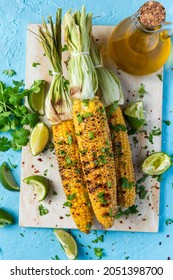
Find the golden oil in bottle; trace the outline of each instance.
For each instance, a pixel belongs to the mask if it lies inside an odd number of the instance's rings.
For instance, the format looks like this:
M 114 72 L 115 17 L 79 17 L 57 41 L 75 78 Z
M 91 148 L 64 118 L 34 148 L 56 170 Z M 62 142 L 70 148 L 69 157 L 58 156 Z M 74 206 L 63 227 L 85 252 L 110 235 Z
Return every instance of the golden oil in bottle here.
M 151 1 L 153 2 L 148 2 L 142 6 L 146 8 L 145 5 L 150 3 L 148 10 L 144 9 L 143 13 L 141 12 L 142 7 L 135 16 L 127 18 L 118 25 L 117 25 L 113 31 L 110 39 L 109 46 L 110 55 L 117 66 L 127 73 L 135 75 L 146 75 L 155 72 L 161 68 L 165 63 L 170 53 L 171 47 L 171 41 L 166 30 L 163 30 L 162 26 L 165 10 L 163 6 L 158 2 Z M 150 17 L 149 27 L 144 20 L 149 18 L 148 14 L 150 9 L 150 16 L 155 16 L 155 11 L 158 7 L 161 9 L 157 11 L 157 18 L 153 18 L 153 22 Z M 155 2 L 153 8 L 151 3 Z M 159 14 L 158 14 L 160 10 L 160 18 L 158 18 Z M 154 24 L 151 27 L 151 22 Z M 143 15 L 140 17 L 141 13 Z

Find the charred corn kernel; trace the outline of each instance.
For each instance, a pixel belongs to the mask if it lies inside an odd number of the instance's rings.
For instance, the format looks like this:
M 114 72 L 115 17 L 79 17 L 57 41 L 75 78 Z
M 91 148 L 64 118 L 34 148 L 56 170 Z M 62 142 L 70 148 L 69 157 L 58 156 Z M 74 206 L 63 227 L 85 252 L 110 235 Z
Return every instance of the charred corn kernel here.
M 116 193 L 116 182 L 115 165 L 109 128 L 104 107 L 97 97 L 92 100 L 74 100 L 73 113 L 73 117 L 80 155 L 84 176 L 92 206 L 97 219 L 103 226 L 105 228 L 110 228 L 113 224 L 117 206 Z
M 112 135 L 112 140 L 115 159 L 116 170 L 117 180 L 117 200 L 118 206 L 125 207 L 129 207 L 133 205 L 135 201 L 136 196 L 135 181 L 134 169 L 132 160 L 132 156 L 131 149 L 128 137 L 126 125 L 123 116 L 123 115 L 121 110 L 119 106 L 114 113 L 112 115 L 109 120 L 109 124 Z
M 69 120 L 57 125 L 52 126 L 53 130 L 53 134 L 55 146 L 56 154 L 58 162 L 64 190 L 67 200 L 64 204 L 65 206 L 69 206 L 71 214 L 76 224 L 80 231 L 87 233 L 89 233 L 91 227 L 93 222 L 93 211 L 91 205 L 90 207 L 90 202 L 88 194 L 87 189 L 84 182 L 83 175 L 78 149 L 76 137 L 73 124 L 73 121 Z

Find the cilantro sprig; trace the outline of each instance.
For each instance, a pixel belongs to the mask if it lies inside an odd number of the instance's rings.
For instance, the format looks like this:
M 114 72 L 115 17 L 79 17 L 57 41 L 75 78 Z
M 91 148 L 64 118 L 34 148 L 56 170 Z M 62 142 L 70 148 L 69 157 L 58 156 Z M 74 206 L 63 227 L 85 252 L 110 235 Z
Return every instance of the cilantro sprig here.
M 36 93 L 40 91 L 41 82 L 40 80 L 34 81 L 33 85 L 28 89 L 23 88 L 24 84 L 23 80 L 21 81 L 13 81 L 11 87 L 0 81 L 0 132 L 5 132 L 10 131 L 12 138 L 10 141 L 7 137 L 0 137 L 0 151 L 4 152 L 11 148 L 15 150 L 20 150 L 22 146 L 25 146 L 29 140 L 30 131 L 23 126 L 27 125 L 32 129 L 39 121 L 39 114 L 35 112 L 30 111 L 24 104 L 24 99 L 31 91 Z

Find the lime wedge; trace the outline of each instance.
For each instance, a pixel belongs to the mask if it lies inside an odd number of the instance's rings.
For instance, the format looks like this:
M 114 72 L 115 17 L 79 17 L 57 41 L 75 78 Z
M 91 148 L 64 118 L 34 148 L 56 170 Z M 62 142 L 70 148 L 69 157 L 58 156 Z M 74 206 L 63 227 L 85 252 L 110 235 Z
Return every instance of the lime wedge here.
M 49 129 L 47 125 L 45 123 L 41 122 L 34 127 L 34 128 L 31 134 L 30 141 L 30 146 L 32 154 L 35 156 L 42 152 L 47 144 L 49 140 Z
M 0 227 L 5 227 L 3 226 L 9 225 L 14 223 L 14 220 L 12 216 L 6 211 L 0 208 Z
M 78 254 L 78 250 L 76 242 L 72 236 L 72 235 L 65 231 L 66 230 L 59 229 L 55 229 L 54 232 L 56 236 L 63 248 L 68 258 L 68 259 L 72 260 L 76 259 L 76 258 Z
M 43 176 L 37 175 L 32 175 L 34 176 L 30 176 L 24 179 L 23 181 L 28 184 L 32 184 L 34 189 L 35 192 L 36 190 L 38 200 L 39 202 L 45 199 L 47 196 L 49 192 L 50 186 L 49 180 Z
M 165 153 L 161 152 L 157 152 L 150 155 L 143 161 L 142 166 L 142 171 L 147 174 L 152 175 L 159 175 L 163 173 L 168 170 L 172 163 L 171 157 Z
M 131 103 L 125 108 L 124 113 L 125 114 L 128 121 L 131 127 L 137 130 L 141 128 L 143 125 L 145 121 L 144 110 L 143 106 L 143 102 L 141 101 L 136 101 L 138 102 L 133 102 Z
M 0 182 L 4 188 L 5 188 L 10 191 L 19 191 L 20 189 L 13 176 L 11 173 L 10 169 L 6 162 L 4 162 L 0 167 Z
M 44 80 L 41 80 L 41 84 L 39 85 L 40 89 L 40 91 L 38 92 L 30 92 L 28 96 L 28 102 L 30 107 L 34 112 L 38 112 L 40 115 L 44 115 L 44 111 L 45 95 L 45 84 L 46 84 Z

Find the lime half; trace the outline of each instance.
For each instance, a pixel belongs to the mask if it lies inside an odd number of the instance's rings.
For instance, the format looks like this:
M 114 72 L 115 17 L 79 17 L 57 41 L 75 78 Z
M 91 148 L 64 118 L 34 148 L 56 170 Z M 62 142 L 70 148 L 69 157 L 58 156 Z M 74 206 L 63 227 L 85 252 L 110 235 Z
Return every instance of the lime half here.
M 11 173 L 10 169 L 6 162 L 4 162 L 0 167 L 0 181 L 3 187 L 10 191 L 19 191 L 20 189 L 13 176 Z
M 157 152 L 150 155 L 143 161 L 142 166 L 142 171 L 147 174 L 152 175 L 159 175 L 163 173 L 168 170 L 172 163 L 171 157 L 165 153 L 161 152 Z
M 0 208 L 0 227 L 5 227 L 3 226 L 9 225 L 14 223 L 14 220 L 12 216 L 6 211 Z
M 41 115 L 44 115 L 44 111 L 45 95 L 45 84 L 46 84 L 44 80 L 41 80 L 40 83 L 39 88 L 40 86 L 40 91 L 38 92 L 30 92 L 28 96 L 28 102 L 30 107 L 33 111 L 37 112 Z
M 46 146 L 49 140 L 49 129 L 47 125 L 45 123 L 41 122 L 37 124 L 32 131 L 30 139 L 30 146 L 32 154 L 35 156 L 42 152 Z
M 28 184 L 32 184 L 35 192 L 37 193 L 37 197 L 39 202 L 45 199 L 47 196 L 49 192 L 50 186 L 49 180 L 43 176 L 37 175 L 32 175 L 34 176 L 30 176 L 24 179 L 23 181 Z
M 128 121 L 131 127 L 137 130 L 141 128 L 145 122 L 144 110 L 143 106 L 143 102 L 141 101 L 136 101 L 138 102 L 133 102 L 131 103 L 125 108 L 124 113 L 125 114 Z
M 76 258 L 78 254 L 78 250 L 76 242 L 72 236 L 72 235 L 65 231 L 66 230 L 59 229 L 55 229 L 54 232 L 56 236 L 63 248 L 68 258 L 68 259 L 72 260 L 76 259 Z

